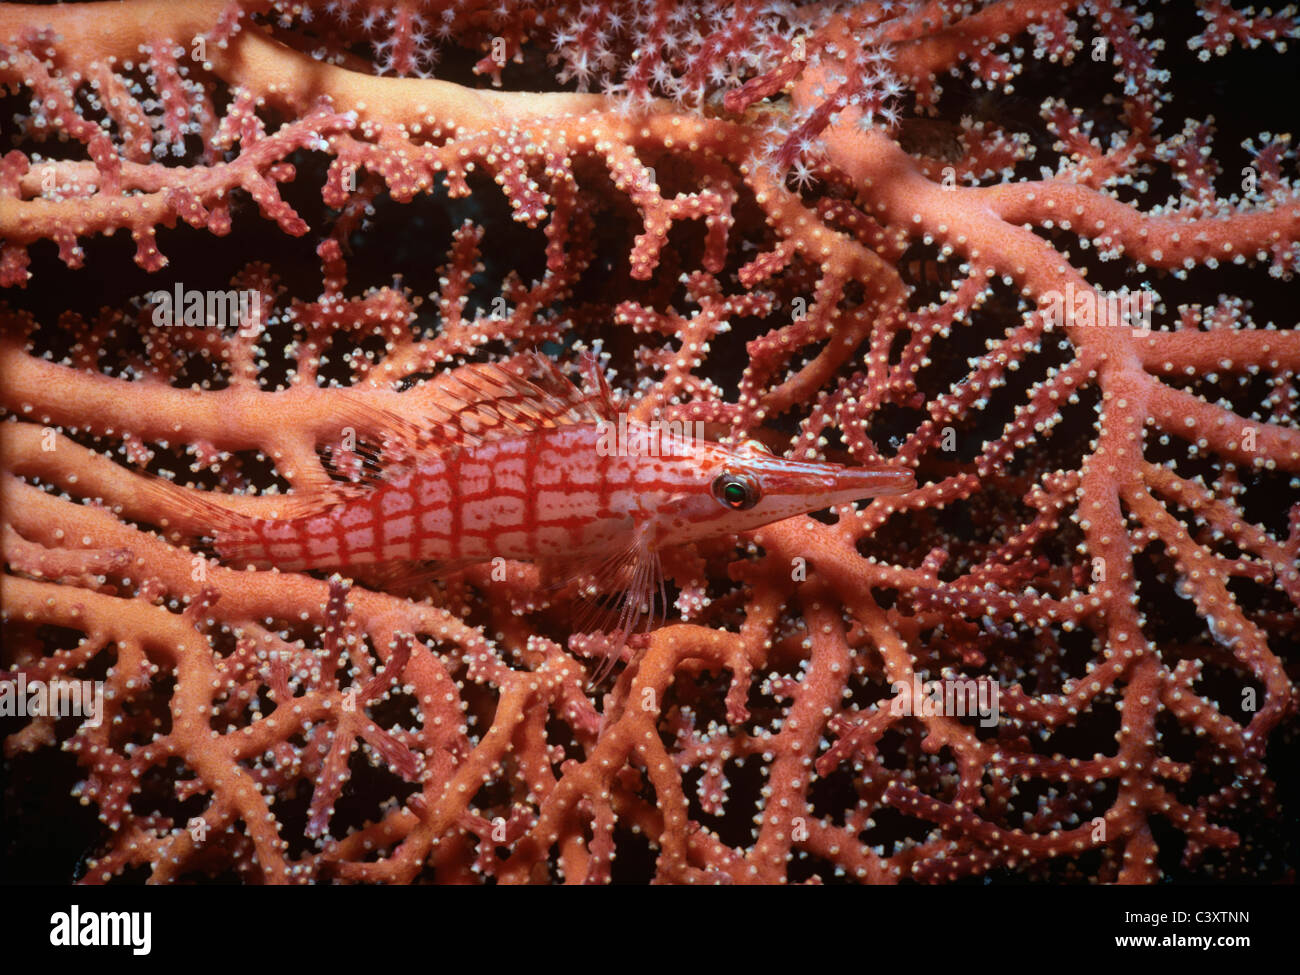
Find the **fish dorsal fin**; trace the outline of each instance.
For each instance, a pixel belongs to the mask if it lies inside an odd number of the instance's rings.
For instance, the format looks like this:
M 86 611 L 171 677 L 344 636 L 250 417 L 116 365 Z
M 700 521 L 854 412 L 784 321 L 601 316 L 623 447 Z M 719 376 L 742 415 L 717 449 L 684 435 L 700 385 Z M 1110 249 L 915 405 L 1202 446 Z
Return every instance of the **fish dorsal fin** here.
M 539 353 L 524 353 L 498 363 L 469 364 L 439 375 L 401 394 L 401 414 L 376 404 L 353 401 L 342 408 L 365 426 L 384 435 L 413 455 L 422 448 L 445 449 L 474 446 L 493 439 L 532 433 L 540 429 L 612 419 L 606 387 L 591 396 L 574 385 L 549 358 Z
M 595 422 L 608 418 L 600 407 L 604 397 L 593 398 L 574 385 L 549 358 L 538 353 L 528 353 L 497 363 L 467 365 L 445 374 L 420 388 L 420 403 L 434 430 L 440 430 L 445 439 L 460 442 L 478 442 L 572 424 Z

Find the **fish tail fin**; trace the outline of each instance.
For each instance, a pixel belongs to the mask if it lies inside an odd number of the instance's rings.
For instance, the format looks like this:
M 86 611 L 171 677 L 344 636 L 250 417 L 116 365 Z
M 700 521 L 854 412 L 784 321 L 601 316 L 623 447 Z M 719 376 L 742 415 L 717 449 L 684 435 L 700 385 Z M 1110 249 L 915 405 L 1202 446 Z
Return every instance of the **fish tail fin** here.
M 195 544 L 196 550 L 211 553 L 230 567 L 265 569 L 278 567 L 289 572 L 316 567 L 303 552 L 300 540 L 306 536 L 304 521 L 329 512 L 331 508 L 366 495 L 370 489 L 362 484 L 333 484 L 322 490 L 305 493 L 255 498 L 201 491 L 183 487 L 160 477 L 147 477 L 139 481 L 131 515 L 161 527 L 166 533 L 176 533 Z M 261 505 L 273 505 L 265 517 L 234 510 L 227 505 L 255 502 Z M 290 554 L 277 554 L 277 545 Z
M 142 520 L 155 524 L 169 534 L 178 533 L 189 541 L 193 550 L 237 567 L 252 566 L 258 568 L 270 567 L 263 530 L 266 520 L 232 510 L 203 492 L 181 486 L 162 478 L 148 477 L 138 484 L 134 514 Z

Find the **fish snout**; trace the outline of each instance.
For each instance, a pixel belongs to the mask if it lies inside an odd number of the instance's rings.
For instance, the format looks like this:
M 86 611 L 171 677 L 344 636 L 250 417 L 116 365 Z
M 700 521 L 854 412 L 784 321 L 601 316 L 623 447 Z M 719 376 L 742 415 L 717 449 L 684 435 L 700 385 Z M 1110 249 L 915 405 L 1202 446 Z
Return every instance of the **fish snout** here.
M 846 495 L 852 493 L 854 499 L 875 496 L 904 494 L 915 489 L 916 484 L 913 472 L 904 468 L 879 466 L 881 467 L 843 468 L 827 478 L 828 488 L 837 494 Z

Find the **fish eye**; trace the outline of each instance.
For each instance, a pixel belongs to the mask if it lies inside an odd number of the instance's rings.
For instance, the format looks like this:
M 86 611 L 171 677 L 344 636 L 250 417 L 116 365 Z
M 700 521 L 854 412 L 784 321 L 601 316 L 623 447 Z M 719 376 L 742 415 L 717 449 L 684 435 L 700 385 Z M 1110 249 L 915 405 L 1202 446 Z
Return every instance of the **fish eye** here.
M 725 507 L 732 510 L 746 510 L 755 506 L 760 499 L 760 493 L 756 484 L 752 478 L 725 471 L 714 479 L 711 488 L 713 497 Z

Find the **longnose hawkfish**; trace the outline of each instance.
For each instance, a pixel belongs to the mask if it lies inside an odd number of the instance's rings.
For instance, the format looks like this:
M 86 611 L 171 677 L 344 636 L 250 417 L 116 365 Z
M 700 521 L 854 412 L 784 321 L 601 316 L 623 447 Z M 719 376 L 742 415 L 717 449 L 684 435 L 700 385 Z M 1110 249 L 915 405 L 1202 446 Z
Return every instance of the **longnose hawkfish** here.
M 667 547 L 754 529 L 789 517 L 877 495 L 901 494 L 915 487 L 911 471 L 883 464 L 855 467 L 784 459 L 751 440 L 733 449 L 670 426 L 619 420 L 602 374 L 592 364 L 597 390 L 582 392 L 545 356 L 532 352 L 500 363 L 464 365 L 422 384 L 417 419 L 373 407 L 345 406 L 341 422 L 356 422 L 399 447 L 371 468 L 360 483 L 337 483 L 321 495 L 287 496 L 271 518 L 243 516 L 186 494 L 192 512 L 212 524 L 215 551 L 226 564 L 288 571 L 423 562 L 431 575 L 500 558 L 541 563 L 552 576 L 575 578 L 585 572 L 609 593 L 602 599 L 614 639 L 596 681 L 603 677 L 646 614 L 653 620 L 655 600 L 666 610 L 659 552 Z

